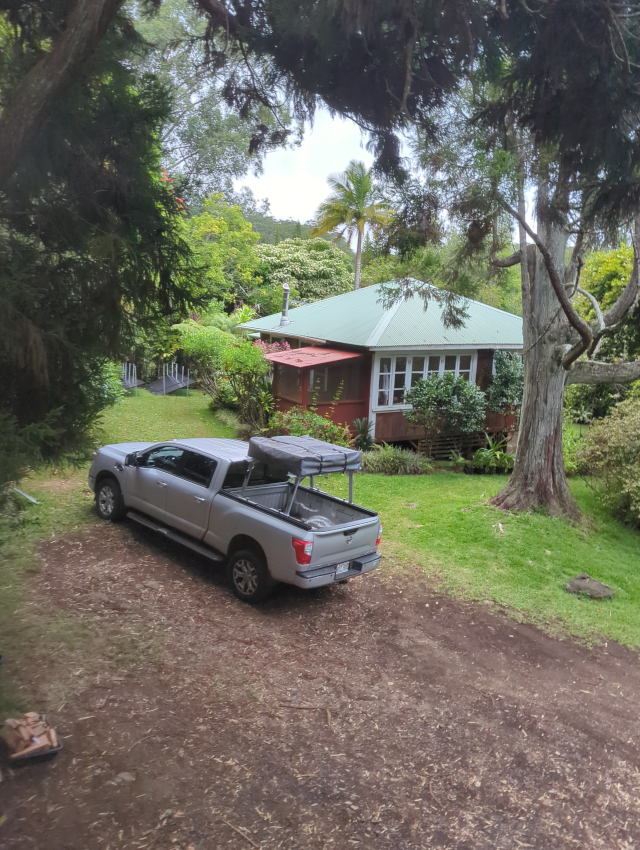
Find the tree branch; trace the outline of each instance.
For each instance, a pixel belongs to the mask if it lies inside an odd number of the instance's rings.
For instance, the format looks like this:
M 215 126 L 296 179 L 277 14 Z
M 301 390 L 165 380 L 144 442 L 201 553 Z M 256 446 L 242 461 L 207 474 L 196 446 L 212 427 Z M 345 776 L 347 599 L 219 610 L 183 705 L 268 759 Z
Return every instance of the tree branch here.
M 506 258 L 495 258 L 490 261 L 491 265 L 500 268 L 506 268 L 514 266 L 520 264 L 521 260 L 521 253 L 522 252 L 518 251 Z
M 584 252 L 584 232 L 579 230 L 576 237 L 576 241 L 572 253 L 570 261 L 565 271 L 565 287 L 575 288 L 579 284 L 580 274 L 582 263 L 582 259 Z
M 638 260 L 640 237 L 640 214 L 634 218 L 634 235 L 633 239 L 634 251 L 634 263 L 629 282 L 615 303 L 603 315 L 597 302 L 591 294 L 578 288 L 578 290 L 591 301 L 597 316 L 596 320 L 590 324 L 593 335 L 593 340 L 588 352 L 588 356 L 595 356 L 600 343 L 605 335 L 617 330 L 627 317 L 636 307 L 640 291 L 640 270 Z M 576 334 L 567 335 L 567 342 L 573 342 L 576 350 L 583 344 L 577 341 Z
M 607 331 L 618 325 L 622 321 L 626 318 L 627 314 L 635 308 L 640 290 L 640 278 L 638 264 L 638 246 L 640 242 L 640 213 L 634 218 L 634 237 L 633 241 L 634 251 L 634 263 L 631 275 L 628 283 L 625 289 L 617 300 L 604 314 L 604 321 Z
M 521 215 L 504 200 L 502 200 L 503 206 L 519 223 L 533 241 L 543 258 L 552 286 L 565 315 L 570 324 L 577 332 L 581 339 L 581 343 L 570 350 L 563 359 L 562 364 L 565 369 L 569 369 L 572 363 L 585 351 L 590 347 L 593 337 L 591 327 L 579 315 L 571 302 L 559 273 L 546 246 Z
M 195 0 L 200 9 L 208 15 L 212 26 L 216 29 L 223 28 L 229 36 L 232 33 L 236 34 L 237 30 L 237 21 L 235 16 L 231 15 L 224 0 Z
M 621 384 L 630 383 L 640 379 L 640 361 L 634 361 L 615 364 L 596 361 L 580 361 L 567 373 L 566 384 L 584 384 L 593 385 L 601 383 L 616 383 Z
M 33 142 L 65 92 L 77 79 L 85 63 L 90 57 L 122 4 L 123 0 L 72 0 L 63 30 L 53 39 L 50 51 L 31 68 L 18 84 L 9 103 L 0 116 L 0 189 L 4 188 L 7 182 L 15 171 L 24 152 Z

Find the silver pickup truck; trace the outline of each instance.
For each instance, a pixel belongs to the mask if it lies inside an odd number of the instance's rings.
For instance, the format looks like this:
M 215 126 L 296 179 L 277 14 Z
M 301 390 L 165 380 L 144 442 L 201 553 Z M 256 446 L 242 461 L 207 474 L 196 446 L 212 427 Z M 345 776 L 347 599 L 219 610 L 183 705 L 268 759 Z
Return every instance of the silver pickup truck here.
M 103 446 L 96 454 L 89 472 L 89 485 L 95 494 L 98 516 L 114 521 L 127 517 L 153 529 L 215 561 L 226 562 L 231 585 L 238 598 L 252 603 L 265 599 L 277 581 L 312 588 L 349 579 L 374 569 L 381 562 L 377 550 L 382 530 L 377 514 L 352 503 L 353 470 L 359 468 L 361 453 L 326 444 L 309 437 L 253 438 L 249 444 L 231 439 L 201 438 L 154 443 L 126 443 Z M 336 498 L 314 487 L 314 474 L 344 472 L 350 475 L 349 501 Z

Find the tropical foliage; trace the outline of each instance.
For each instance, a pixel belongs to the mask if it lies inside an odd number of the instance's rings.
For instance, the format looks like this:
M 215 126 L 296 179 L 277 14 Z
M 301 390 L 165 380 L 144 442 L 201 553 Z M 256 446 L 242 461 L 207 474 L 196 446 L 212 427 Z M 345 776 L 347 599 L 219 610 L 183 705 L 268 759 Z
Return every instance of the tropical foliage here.
M 372 172 L 361 161 L 351 160 L 343 174 L 331 174 L 327 180 L 333 193 L 318 207 L 316 226 L 313 233 L 317 235 L 335 232 L 351 243 L 352 238 L 356 236 L 356 251 L 354 289 L 358 289 L 360 285 L 362 250 L 365 231 L 367 227 L 373 231 L 379 230 L 389 224 L 391 217 L 391 208 L 389 202 L 384 198 L 381 187 L 374 182 Z
M 426 474 L 432 471 L 433 467 L 427 458 L 413 451 L 386 444 L 381 445 L 374 445 L 371 450 L 363 452 L 362 461 L 362 471 L 366 473 L 392 475 L 413 475 Z
M 227 204 L 222 195 L 218 194 L 205 198 L 202 212 L 185 220 L 184 232 L 201 269 L 200 285 L 210 300 L 213 297 L 230 305 L 234 305 L 241 301 L 252 299 L 257 260 L 255 248 L 260 236 L 252 230 L 252 225 L 245 220 L 239 206 Z
M 522 357 L 516 354 L 504 351 L 495 351 L 494 356 L 494 373 L 486 393 L 487 407 L 490 411 L 503 412 L 507 409 L 519 408 L 521 404 L 524 384 Z
M 348 447 L 352 445 L 352 439 L 347 425 L 334 423 L 330 418 L 322 416 L 312 409 L 305 409 L 300 406 L 296 406 L 285 412 L 276 411 L 271 418 L 269 432 L 274 435 L 282 434 L 297 436 L 308 435 L 332 444 Z
M 513 468 L 514 460 L 514 456 L 508 452 L 508 441 L 506 437 L 494 436 L 485 433 L 486 446 L 480 447 L 474 454 L 472 461 L 472 465 L 490 474 L 497 472 L 508 472 Z
M 279 311 L 282 301 L 282 285 L 286 280 L 291 287 L 293 299 L 298 299 L 304 302 L 311 302 L 349 291 L 353 286 L 353 268 L 349 257 L 337 247 L 324 239 L 311 239 L 293 238 L 280 242 L 276 245 L 259 244 L 255 250 L 259 263 L 255 271 L 262 281 L 262 286 L 259 291 L 264 293 L 265 313 L 267 309 L 269 292 L 271 296 L 269 312 Z
M 214 407 L 224 406 L 224 400 L 229 398 L 228 383 L 223 372 L 227 351 L 235 342 L 234 338 L 228 333 L 218 328 L 189 319 L 172 327 L 178 338 L 178 344 L 195 376 L 205 391 L 211 398 Z
M 375 443 L 372 431 L 372 424 L 367 417 L 354 419 L 353 426 L 356 435 L 354 439 L 355 448 L 363 452 L 370 451 Z
M 596 482 L 596 486 L 602 499 L 617 517 L 635 526 L 640 526 L 640 401 L 629 400 L 622 403 L 607 417 L 596 422 L 590 429 L 584 450 L 585 463 Z
M 485 413 L 485 395 L 481 388 L 460 377 L 456 378 L 453 373 L 445 373 L 441 376 L 436 374 L 419 381 L 405 394 L 404 403 L 411 405 L 411 409 L 404 411 L 405 418 L 424 429 L 426 438 L 429 443 L 443 430 L 466 434 L 476 433 L 482 429 Z

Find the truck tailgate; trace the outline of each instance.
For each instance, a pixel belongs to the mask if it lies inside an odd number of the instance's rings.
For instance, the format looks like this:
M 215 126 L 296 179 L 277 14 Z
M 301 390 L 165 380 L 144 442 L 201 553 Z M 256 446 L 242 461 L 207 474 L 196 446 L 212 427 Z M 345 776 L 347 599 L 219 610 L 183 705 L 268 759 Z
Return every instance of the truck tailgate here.
M 372 517 L 325 530 L 314 530 L 314 541 L 312 559 L 310 569 L 349 560 L 375 550 L 379 527 L 379 517 Z

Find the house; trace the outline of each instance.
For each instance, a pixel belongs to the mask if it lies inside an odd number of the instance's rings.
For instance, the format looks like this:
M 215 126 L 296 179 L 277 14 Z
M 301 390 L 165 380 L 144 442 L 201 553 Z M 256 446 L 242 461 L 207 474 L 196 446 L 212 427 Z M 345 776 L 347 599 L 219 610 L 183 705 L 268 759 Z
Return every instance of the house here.
M 267 341 L 287 341 L 292 349 L 268 355 L 274 366 L 273 392 L 278 409 L 285 410 L 295 405 L 314 406 L 323 416 L 331 412 L 333 400 L 341 387 L 341 392 L 332 414 L 333 420 L 351 426 L 355 418 L 369 417 L 376 441 L 418 443 L 423 433 L 405 418 L 404 392 L 421 379 L 431 374 L 449 372 L 485 387 L 492 375 L 494 351 L 499 350 L 522 352 L 522 318 L 474 300 L 463 299 L 468 316 L 462 328 L 445 328 L 438 304 L 431 303 L 425 312 L 422 299 L 418 297 L 402 300 L 386 311 L 381 304 L 381 285 L 374 285 L 313 303 L 247 322 L 241 327 Z M 487 430 L 496 431 L 510 424 L 503 415 L 488 418 Z

